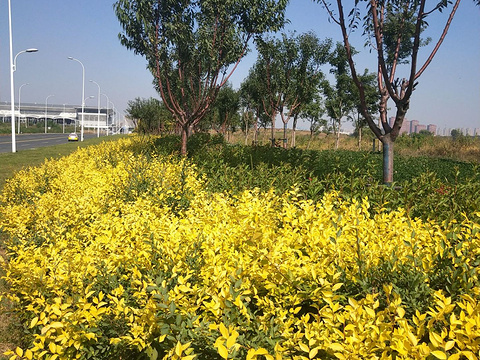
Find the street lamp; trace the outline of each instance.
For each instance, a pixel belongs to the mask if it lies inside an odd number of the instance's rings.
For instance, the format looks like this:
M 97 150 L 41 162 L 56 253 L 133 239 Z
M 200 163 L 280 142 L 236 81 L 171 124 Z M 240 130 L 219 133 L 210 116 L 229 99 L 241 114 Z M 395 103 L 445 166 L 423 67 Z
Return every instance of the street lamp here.
M 21 111 L 21 90 L 23 86 L 29 85 L 29 83 L 23 83 L 19 88 L 18 105 L 19 116 L 18 123 L 18 134 L 20 134 L 20 129 Z M 28 127 L 28 124 L 27 125 Z
M 82 68 L 82 106 L 81 125 L 81 133 L 80 140 L 84 142 L 84 118 L 85 98 L 85 68 L 83 64 L 80 60 L 77 59 L 72 57 L 68 57 L 69 61 L 70 60 L 76 61 L 81 64 Z
M 48 104 L 48 100 L 51 96 L 52 97 L 56 95 L 50 95 L 46 97 L 45 104 L 45 135 L 47 132 L 47 116 Z
M 110 102 L 112 106 L 113 115 L 112 118 L 112 135 L 114 135 L 114 131 L 113 130 L 115 126 L 115 120 L 116 114 L 115 109 L 115 105 L 114 103 L 110 101 Z
M 9 35 L 10 65 L 10 73 L 11 107 L 11 123 L 12 127 L 11 131 L 12 135 L 12 152 L 16 152 L 15 126 L 15 120 L 14 97 L 14 78 L 13 74 L 16 69 L 16 59 L 19 54 L 25 52 L 35 52 L 39 50 L 33 48 L 21 51 L 14 58 L 13 55 L 12 25 L 11 6 L 11 0 L 8 1 L 9 25 Z
M 92 80 L 89 81 L 97 85 L 98 89 L 97 114 L 97 137 L 99 137 L 100 131 L 100 100 L 101 96 L 100 87 L 98 83 Z
M 109 101 L 110 103 L 109 97 L 105 94 L 100 94 L 104 96 L 105 96 L 107 101 L 106 102 L 106 134 L 108 137 L 108 128 L 109 112 Z

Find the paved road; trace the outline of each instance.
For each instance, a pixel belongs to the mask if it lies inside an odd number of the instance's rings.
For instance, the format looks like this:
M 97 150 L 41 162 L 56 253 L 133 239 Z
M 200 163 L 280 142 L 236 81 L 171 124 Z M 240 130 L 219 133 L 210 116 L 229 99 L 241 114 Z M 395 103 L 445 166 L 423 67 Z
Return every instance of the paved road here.
M 63 144 L 68 142 L 68 134 L 58 134 L 54 133 L 50 134 L 46 134 L 16 134 L 16 145 L 17 151 L 25 150 L 54 145 Z M 0 138 L 0 153 L 8 152 L 12 151 L 11 135 L 2 135 Z M 96 136 L 96 134 L 90 134 L 84 133 L 84 139 L 92 138 Z

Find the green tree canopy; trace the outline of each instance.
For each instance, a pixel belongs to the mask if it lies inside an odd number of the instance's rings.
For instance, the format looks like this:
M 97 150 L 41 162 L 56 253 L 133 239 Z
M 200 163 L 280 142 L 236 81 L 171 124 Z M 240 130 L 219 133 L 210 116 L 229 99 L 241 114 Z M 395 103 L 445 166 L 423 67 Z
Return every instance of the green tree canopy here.
M 128 100 L 126 112 L 127 117 L 133 121 L 138 132 L 146 134 L 160 134 L 172 129 L 173 119 L 171 113 L 166 108 L 160 100 L 153 98 L 146 99 L 142 98 L 137 98 L 129 101 Z
M 225 84 L 241 59 L 246 54 L 250 40 L 266 32 L 278 30 L 284 24 L 284 12 L 288 0 L 118 0 L 114 5 L 116 14 L 124 30 L 119 36 L 122 44 L 136 53 L 145 56 L 150 70 L 154 76 L 154 83 L 160 94 L 166 107 L 174 116 L 182 134 L 182 153 L 186 154 L 186 140 L 191 129 L 203 119 L 214 102 L 220 87 Z
M 334 5 L 325 0 L 316 0 L 325 7 L 331 19 L 340 27 L 352 77 L 358 90 L 361 107 L 361 112 L 375 136 L 383 143 L 383 166 L 384 182 L 388 184 L 393 182 L 393 145 L 400 132 L 401 127 L 410 104 L 410 99 L 420 77 L 430 64 L 445 38 L 461 0 L 450 1 L 444 0 L 431 1 L 421 0 L 357 0 L 349 2 L 337 0 Z M 357 71 L 350 41 L 350 33 L 357 28 L 362 28 L 366 37 L 366 42 L 376 54 L 378 74 L 378 89 L 381 96 L 379 107 L 380 122 L 382 126 L 377 126 L 374 120 L 374 115 L 369 108 L 365 88 Z M 430 40 L 421 38 L 423 33 L 434 14 L 449 9 L 449 16 L 432 51 L 426 57 L 424 62 L 420 64 L 419 55 L 420 47 Z M 389 99 L 394 103 L 395 111 L 395 120 L 392 127 L 389 123 L 387 113 Z M 407 71 L 402 79 L 398 74 L 399 70 L 398 64 L 409 64 L 401 69 Z M 477 6 L 480 1 L 476 0 Z

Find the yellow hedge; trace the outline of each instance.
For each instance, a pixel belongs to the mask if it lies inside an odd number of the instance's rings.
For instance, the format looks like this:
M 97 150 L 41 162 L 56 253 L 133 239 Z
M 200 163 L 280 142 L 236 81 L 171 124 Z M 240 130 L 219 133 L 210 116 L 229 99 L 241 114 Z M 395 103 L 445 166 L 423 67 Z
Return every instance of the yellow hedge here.
M 254 189 L 237 196 L 207 193 L 195 167 L 186 161 L 139 151 L 146 140 L 132 138 L 79 150 L 68 157 L 20 172 L 6 184 L 1 196 L 0 227 L 8 236 L 8 261 L 3 262 L 10 291 L 6 296 L 13 302 L 25 325 L 27 347 L 8 352 L 12 359 L 131 359 L 314 359 L 479 359 L 480 325 L 479 289 L 474 286 L 454 300 L 440 291 L 433 293 L 428 311 L 407 317 L 403 301 L 389 283 L 361 298 L 344 295 L 345 282 L 354 284 L 371 269 L 390 258 L 395 258 L 394 268 L 407 264 L 420 273 L 427 273 L 442 257 L 455 269 L 459 260 L 470 267 L 472 283 L 477 284 L 480 235 L 480 225 L 466 220 L 459 232 L 451 236 L 441 226 L 407 218 L 402 210 L 372 214 L 367 199 L 360 202 L 343 200 L 338 193 L 328 193 L 319 204 L 306 200 L 294 189 L 288 194 L 262 193 Z M 386 295 L 386 304 L 379 303 L 379 292 Z

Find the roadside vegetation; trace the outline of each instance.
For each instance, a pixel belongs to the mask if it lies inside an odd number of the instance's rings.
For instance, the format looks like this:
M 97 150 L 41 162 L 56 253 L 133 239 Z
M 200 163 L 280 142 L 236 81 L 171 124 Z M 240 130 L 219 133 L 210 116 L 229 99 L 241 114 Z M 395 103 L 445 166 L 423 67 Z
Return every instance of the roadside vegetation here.
M 22 329 L 11 342 L 9 357 L 20 358 L 172 358 L 180 359 L 341 358 L 356 355 L 418 359 L 471 357 L 478 352 L 478 332 L 467 324 L 479 320 L 478 247 L 480 243 L 479 208 L 480 175 L 475 163 L 423 157 L 397 156 L 398 181 L 389 187 L 382 184 L 381 155 L 367 151 L 282 149 L 269 146 L 246 146 L 226 143 L 222 136 L 198 134 L 189 138 L 189 157 L 180 157 L 181 139 L 176 136 L 159 137 L 139 136 L 80 149 L 72 154 L 19 172 L 3 188 L 0 211 L 5 250 L 3 268 L 8 287 L 2 297 L 3 310 L 8 310 L 14 325 Z
M 0 188 L 2 188 L 6 180 L 14 175 L 14 173 L 26 168 L 38 166 L 48 159 L 57 159 L 66 156 L 70 154 L 79 148 L 81 148 L 107 141 L 115 140 L 124 136 L 125 135 L 115 135 L 113 136 L 87 139 L 83 142 L 74 142 L 66 144 L 38 148 L 31 150 L 24 150 L 13 153 L 0 153 Z
M 44 133 L 45 129 L 45 125 L 43 121 L 40 121 L 35 124 L 30 124 L 27 127 L 23 122 L 21 124 L 20 133 Z M 64 126 L 61 124 L 53 123 L 48 125 L 48 133 L 65 133 L 67 134 L 75 131 L 75 126 L 66 124 Z M 4 134 L 6 135 L 11 134 L 11 123 L 2 122 L 0 125 L 0 134 Z M 16 133 L 18 133 L 18 129 L 16 126 Z

